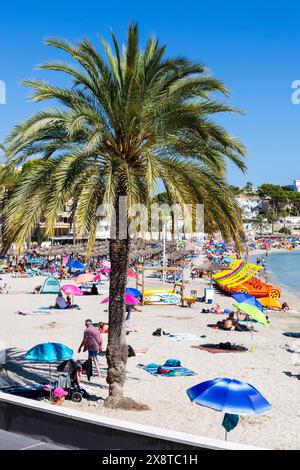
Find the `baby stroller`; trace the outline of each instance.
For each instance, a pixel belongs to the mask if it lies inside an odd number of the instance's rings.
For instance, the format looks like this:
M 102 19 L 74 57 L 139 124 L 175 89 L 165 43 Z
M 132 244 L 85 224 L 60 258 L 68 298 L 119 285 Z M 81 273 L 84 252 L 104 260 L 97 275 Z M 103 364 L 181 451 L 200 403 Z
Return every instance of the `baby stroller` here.
M 76 361 L 72 360 L 63 361 L 57 368 L 58 371 L 61 372 L 58 377 L 57 386 L 59 388 L 63 388 L 69 394 L 66 398 L 78 403 L 82 401 L 82 398 L 88 398 L 89 396 L 85 389 L 79 385 L 82 378 L 83 367 L 80 361 Z

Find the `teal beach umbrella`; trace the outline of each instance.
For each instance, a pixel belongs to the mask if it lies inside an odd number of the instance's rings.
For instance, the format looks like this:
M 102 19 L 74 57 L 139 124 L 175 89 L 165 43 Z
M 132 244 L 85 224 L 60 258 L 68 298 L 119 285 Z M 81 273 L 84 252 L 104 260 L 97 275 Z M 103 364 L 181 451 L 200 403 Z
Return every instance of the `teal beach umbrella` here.
M 30 361 L 38 363 L 49 363 L 49 370 L 50 392 L 50 401 L 51 399 L 51 363 L 54 363 L 70 359 L 73 357 L 73 350 L 61 343 L 52 343 L 42 343 L 37 345 L 32 348 L 25 354 L 24 359 Z

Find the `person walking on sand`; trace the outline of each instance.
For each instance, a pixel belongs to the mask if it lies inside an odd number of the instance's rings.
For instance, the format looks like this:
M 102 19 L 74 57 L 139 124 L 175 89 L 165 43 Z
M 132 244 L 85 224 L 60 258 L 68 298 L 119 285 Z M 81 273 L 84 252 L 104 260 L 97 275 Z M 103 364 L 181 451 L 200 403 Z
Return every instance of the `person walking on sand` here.
M 97 357 L 98 353 L 102 351 L 102 344 L 103 342 L 101 334 L 98 328 L 94 327 L 92 322 L 89 318 L 85 322 L 85 328 L 84 332 L 83 339 L 78 349 L 78 353 L 80 353 L 83 347 L 83 351 L 88 351 L 88 357 L 92 359 L 93 364 L 94 364 L 97 371 L 98 376 L 100 377 L 100 373 L 98 359 Z

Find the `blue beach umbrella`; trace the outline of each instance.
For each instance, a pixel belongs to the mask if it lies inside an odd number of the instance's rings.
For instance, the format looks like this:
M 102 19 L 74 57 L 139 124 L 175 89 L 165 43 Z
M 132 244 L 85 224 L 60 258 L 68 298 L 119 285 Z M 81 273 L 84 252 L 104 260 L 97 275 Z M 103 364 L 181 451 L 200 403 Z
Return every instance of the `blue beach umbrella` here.
M 71 262 L 67 264 L 67 268 L 68 267 L 72 269 L 76 269 L 80 270 L 84 269 L 84 265 L 81 262 L 77 261 L 71 261 Z
M 261 395 L 259 391 L 250 384 L 235 379 L 223 378 L 217 378 L 200 383 L 188 389 L 187 394 L 192 402 L 202 406 L 208 407 L 217 411 L 221 411 L 229 415 L 254 415 L 263 413 L 270 410 L 272 407 L 270 403 Z
M 61 361 L 67 360 L 72 358 L 73 354 L 73 350 L 61 343 L 42 343 L 37 345 L 32 348 L 25 354 L 24 359 L 29 361 L 49 364 L 49 370 L 50 392 L 50 401 L 51 399 L 52 392 L 51 383 L 51 363 L 55 363 Z
M 142 293 L 137 289 L 129 287 L 127 287 L 125 291 L 126 291 L 126 293 L 131 295 L 137 298 L 141 297 L 142 295 Z
M 264 308 L 264 306 L 254 297 L 249 294 L 245 293 L 239 293 L 239 292 L 232 294 L 232 296 L 238 303 L 243 303 L 248 304 L 254 306 L 263 312 Z

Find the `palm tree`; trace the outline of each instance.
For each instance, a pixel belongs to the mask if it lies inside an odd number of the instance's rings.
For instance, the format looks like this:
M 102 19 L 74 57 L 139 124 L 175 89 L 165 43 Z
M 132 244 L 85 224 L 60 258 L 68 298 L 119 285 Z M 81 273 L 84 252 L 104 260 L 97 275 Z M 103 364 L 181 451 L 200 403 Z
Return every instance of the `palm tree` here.
M 283 218 L 283 228 L 285 231 L 286 227 L 286 218 L 288 217 L 289 213 L 287 210 L 281 210 L 278 215 L 279 215 L 279 217 Z
M 265 218 L 263 215 L 259 215 L 253 220 L 252 224 L 253 228 L 255 231 L 259 231 L 260 235 L 264 234 L 263 233 L 264 228 L 265 228 L 268 226 Z
M 11 198 L 6 210 L 7 218 L 4 233 L 4 242 L 6 249 L 13 240 L 20 249 L 41 216 L 45 218 L 46 234 L 50 237 L 53 232 L 56 219 L 68 199 L 73 198 L 77 235 L 88 232 L 88 253 L 94 244 L 97 224 L 97 207 L 103 203 L 112 204 L 116 214 L 116 236 L 110 239 L 111 271 L 110 275 L 109 332 L 107 352 L 109 395 L 105 405 L 113 407 L 129 407 L 133 403 L 123 396 L 127 357 L 124 314 L 124 293 L 127 281 L 127 270 L 130 238 L 121 236 L 119 199 L 122 195 L 127 197 L 126 216 L 135 203 L 147 204 L 154 194 L 158 184 L 162 183 L 173 201 L 180 204 L 204 204 L 207 226 L 219 229 L 225 239 L 234 239 L 238 245 L 243 231 L 238 207 L 233 194 L 225 179 L 227 159 L 244 171 L 244 146 L 211 119 L 216 113 L 236 111 L 210 95 L 216 92 L 228 95 L 224 84 L 207 73 L 204 66 L 182 57 L 172 58 L 165 57 L 165 49 L 155 37 L 148 40 L 144 50 L 140 49 L 137 24 L 131 24 L 128 31 L 127 44 L 121 53 L 116 37 L 112 35 L 113 48 L 101 38 L 104 53 L 100 53 L 87 38 L 73 44 L 65 40 L 48 39 L 46 43 L 66 52 L 75 63 L 58 62 L 41 65 L 41 69 L 63 72 L 73 79 L 73 87 L 59 87 L 45 81 L 29 80 L 22 82 L 32 89 L 31 99 L 35 102 L 54 99 L 61 105 L 42 110 L 14 128 L 7 138 L 10 165 L 16 165 L 35 156 L 42 157 L 43 163 L 24 176 Z
M 3 210 L 9 194 L 16 185 L 20 175 L 16 168 L 9 168 L 4 163 L 0 167 L 0 217 L 3 224 Z M 6 151 L 5 147 L 0 144 L 0 148 L 5 155 Z
M 248 193 L 250 192 L 251 193 L 253 189 L 253 184 L 251 182 L 247 182 L 244 188 L 245 192 Z
M 274 225 L 277 221 L 278 220 L 278 216 L 275 211 L 271 210 L 272 211 L 268 211 L 266 215 L 268 223 L 272 223 L 271 224 L 272 235 L 274 232 Z

